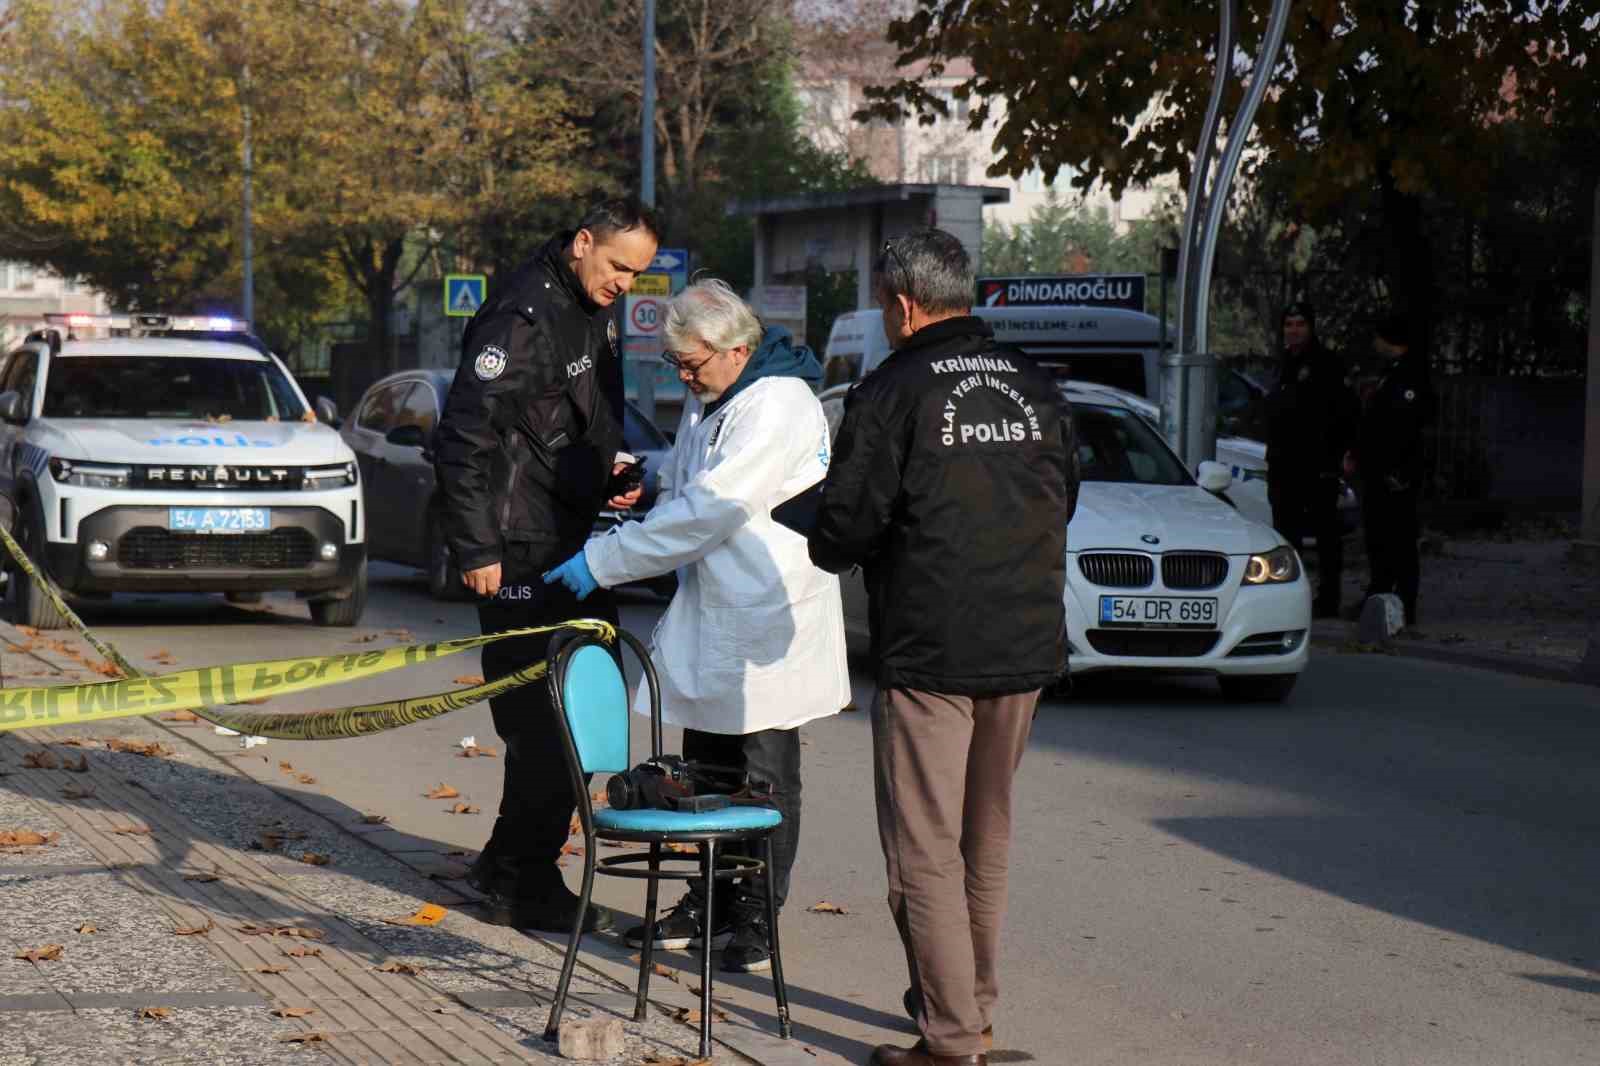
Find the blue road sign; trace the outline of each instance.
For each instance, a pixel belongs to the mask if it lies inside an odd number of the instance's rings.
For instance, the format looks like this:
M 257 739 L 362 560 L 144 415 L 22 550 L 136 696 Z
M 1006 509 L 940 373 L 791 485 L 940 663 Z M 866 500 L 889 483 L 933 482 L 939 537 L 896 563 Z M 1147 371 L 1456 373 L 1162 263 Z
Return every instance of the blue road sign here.
M 687 286 L 688 278 L 689 255 L 686 249 L 661 248 L 651 263 L 650 272 L 670 275 L 671 281 L 671 292 L 675 294 Z
M 444 312 L 447 316 L 462 317 L 469 317 L 475 314 L 485 299 L 486 283 L 485 274 L 451 274 L 444 277 Z

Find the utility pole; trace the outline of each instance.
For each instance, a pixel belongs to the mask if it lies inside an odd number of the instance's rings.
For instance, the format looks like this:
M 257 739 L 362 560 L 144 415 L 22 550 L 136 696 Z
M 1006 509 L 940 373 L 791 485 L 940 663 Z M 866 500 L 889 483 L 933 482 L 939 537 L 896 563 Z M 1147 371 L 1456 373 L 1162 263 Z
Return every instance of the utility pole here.
M 242 257 L 243 261 L 241 310 L 244 321 L 253 332 L 254 324 L 253 241 L 253 208 L 252 199 L 253 161 L 251 104 L 249 97 L 250 79 L 248 63 L 244 63 L 241 80 L 244 90 L 242 114 L 243 121 L 242 225 Z
M 653 208 L 656 204 L 655 169 L 656 58 L 655 53 L 656 27 L 656 0 L 643 0 L 643 75 L 642 98 L 640 200 L 643 205 Z M 655 421 L 655 376 L 657 360 L 653 355 L 647 354 L 633 361 L 635 371 L 637 403 L 646 418 Z M 624 327 L 624 349 L 628 343 Z M 629 361 L 624 354 L 624 366 Z
M 1590 566 L 1600 566 L 1600 182 L 1595 189 L 1591 262 L 1584 465 L 1581 501 L 1582 508 L 1579 540 L 1574 546 L 1574 557 Z M 1590 603 L 1590 626 L 1586 654 L 1578 668 L 1578 677 L 1600 684 L 1600 605 Z
M 1215 248 L 1235 173 L 1257 110 L 1265 94 L 1286 33 L 1291 0 L 1275 0 L 1246 94 L 1229 126 L 1224 149 L 1212 175 L 1222 102 L 1231 77 L 1236 42 L 1237 0 L 1222 0 L 1213 87 L 1194 161 L 1179 258 L 1178 278 L 1178 334 L 1175 352 L 1162 352 L 1162 431 L 1191 472 L 1199 462 L 1215 458 L 1217 365 L 1208 343 L 1209 296 Z

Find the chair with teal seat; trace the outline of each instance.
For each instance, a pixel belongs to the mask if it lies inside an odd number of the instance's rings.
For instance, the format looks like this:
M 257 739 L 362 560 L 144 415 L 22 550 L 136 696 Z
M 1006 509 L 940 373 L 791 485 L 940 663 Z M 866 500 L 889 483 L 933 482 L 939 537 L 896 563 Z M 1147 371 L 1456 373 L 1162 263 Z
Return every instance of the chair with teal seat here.
M 772 833 L 781 823 L 781 813 L 769 807 L 736 805 L 703 814 L 656 809 L 595 810 L 584 775 L 621 772 L 631 768 L 629 697 L 618 656 L 592 634 L 560 634 L 551 642 L 547 680 L 557 714 L 585 840 L 584 871 L 579 902 L 544 1039 L 556 1040 L 596 873 L 647 879 L 643 940 L 634 1020 L 645 1020 L 649 982 L 653 967 L 653 938 L 660 880 L 703 881 L 706 905 L 705 930 L 714 929 L 715 882 L 756 875 L 772 867 Z M 770 877 L 766 877 L 766 901 L 772 953 L 772 981 L 781 1036 L 790 1038 L 791 1028 L 779 946 L 777 911 Z M 646 649 L 634 636 L 618 628 L 619 646 L 626 645 L 639 660 L 651 698 L 651 757 L 663 755 L 659 682 Z M 712 1003 L 711 936 L 702 936 L 701 957 L 700 1057 L 711 1055 Z M 698 870 L 662 870 L 663 847 L 674 842 L 698 847 Z M 627 854 L 597 858 L 596 840 L 649 843 L 649 854 Z M 741 840 L 760 840 L 764 853 L 762 859 L 717 853 L 720 845 Z

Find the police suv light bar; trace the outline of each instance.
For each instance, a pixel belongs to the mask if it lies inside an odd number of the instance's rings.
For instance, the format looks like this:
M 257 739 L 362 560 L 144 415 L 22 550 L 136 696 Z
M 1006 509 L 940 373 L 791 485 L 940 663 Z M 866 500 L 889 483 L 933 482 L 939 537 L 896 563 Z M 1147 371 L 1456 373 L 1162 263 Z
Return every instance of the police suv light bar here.
M 249 326 L 245 321 L 224 316 L 182 316 L 159 313 L 140 312 L 124 314 L 51 313 L 44 315 L 47 322 L 72 328 L 138 331 L 249 332 Z

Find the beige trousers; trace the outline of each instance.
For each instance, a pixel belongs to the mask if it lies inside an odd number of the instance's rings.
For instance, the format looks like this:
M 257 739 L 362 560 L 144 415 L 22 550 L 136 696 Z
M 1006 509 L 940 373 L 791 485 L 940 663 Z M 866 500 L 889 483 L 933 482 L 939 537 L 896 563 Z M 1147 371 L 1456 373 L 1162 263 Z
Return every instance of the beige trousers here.
M 872 712 L 877 812 L 887 870 L 888 902 L 906 950 L 911 985 L 920 992 L 923 1009 L 919 1021 L 928 1049 L 938 1055 L 964 1056 L 982 1052 L 981 1032 L 989 1026 L 998 994 L 998 950 L 1005 909 L 1011 824 L 1012 780 L 1027 743 L 1039 691 L 996 697 L 969 697 L 903 689 L 880 690 Z

